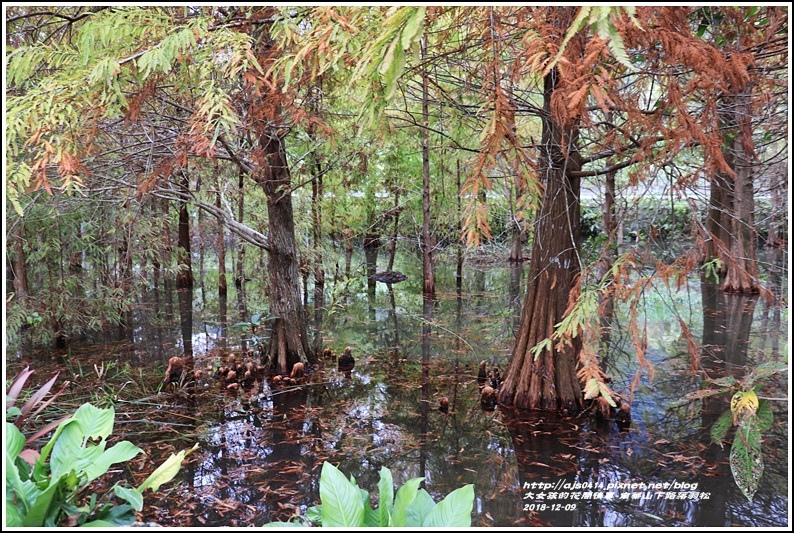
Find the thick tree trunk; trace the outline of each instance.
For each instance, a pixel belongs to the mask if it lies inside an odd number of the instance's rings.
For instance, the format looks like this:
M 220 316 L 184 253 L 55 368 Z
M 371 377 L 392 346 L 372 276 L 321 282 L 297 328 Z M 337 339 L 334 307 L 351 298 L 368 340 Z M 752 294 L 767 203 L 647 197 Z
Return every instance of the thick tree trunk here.
M 551 101 L 555 85 L 556 71 L 552 71 L 544 80 L 544 114 L 541 146 L 538 163 L 545 187 L 541 209 L 535 224 L 528 285 L 518 337 L 498 399 L 500 403 L 526 409 L 561 410 L 571 412 L 577 412 L 583 406 L 582 391 L 576 375 L 581 343 L 579 335 L 571 340 L 570 345 L 541 350 L 537 359 L 531 350 L 541 342 L 552 337 L 555 325 L 561 321 L 568 306 L 570 294 L 578 289 L 580 265 L 577 249 L 580 232 L 579 178 L 571 177 L 571 172 L 580 170 L 579 155 L 576 147 L 577 131 L 574 126 L 563 127 L 551 114 Z
M 723 290 L 728 292 L 757 293 L 760 289 L 756 257 L 756 230 L 754 220 L 754 148 L 751 123 L 752 112 L 750 87 L 746 87 L 735 95 L 725 96 L 721 99 L 719 110 L 721 126 L 724 133 L 723 156 L 731 171 L 718 170 L 712 179 L 709 210 L 706 225 L 709 234 L 705 252 L 705 260 L 716 258 L 722 260 L 722 267 L 718 270 Z
M 730 221 L 733 201 L 732 186 L 732 181 L 726 173 L 718 170 L 713 177 L 710 189 L 709 207 L 706 222 L 706 229 L 708 233 L 705 249 L 705 260 L 720 259 L 722 268 L 717 269 L 717 274 L 723 279 L 726 271 L 727 255 L 731 243 L 730 232 Z
M 271 314 L 275 317 L 272 327 L 271 339 L 267 351 L 267 362 L 270 369 L 283 374 L 288 374 L 295 363 L 316 364 L 316 359 L 309 349 L 304 309 L 301 299 L 301 288 L 298 270 L 298 258 L 295 236 L 290 177 L 283 140 L 273 131 L 265 131 L 260 137 L 259 143 L 265 158 L 254 178 L 262 185 L 267 197 L 269 234 L 268 273 L 269 277 Z
M 746 88 L 740 94 L 733 98 L 731 107 L 733 112 L 736 131 L 728 150 L 732 156 L 732 167 L 735 173 L 733 192 L 734 198 L 734 207 L 731 219 L 731 255 L 722 289 L 728 292 L 749 293 L 758 293 L 760 288 L 756 258 L 756 230 L 754 220 L 754 162 L 751 119 L 752 113 L 750 88 Z

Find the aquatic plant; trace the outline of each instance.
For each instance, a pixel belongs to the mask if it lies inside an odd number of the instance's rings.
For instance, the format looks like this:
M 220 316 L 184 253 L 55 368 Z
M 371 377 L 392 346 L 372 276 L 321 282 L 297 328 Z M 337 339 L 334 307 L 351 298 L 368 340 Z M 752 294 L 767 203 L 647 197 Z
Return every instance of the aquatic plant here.
M 14 381 L 6 393 L 6 502 L 5 527 L 79 526 L 122 526 L 131 524 L 137 520 L 133 512 L 143 508 L 143 492 L 148 488 L 157 491 L 161 485 L 171 480 L 179 470 L 183 459 L 198 446 L 174 454 L 162 464 L 137 488 L 117 483 L 102 496 L 92 492 L 89 497 L 85 491 L 93 481 L 105 475 L 113 464 L 128 462 L 143 451 L 128 441 L 121 441 L 106 449 L 107 441 L 113 429 L 115 414 L 113 407 L 104 409 L 85 403 L 73 413 L 38 431 L 27 439 L 20 430 L 21 422 L 34 406 L 41 402 L 51 387 L 57 375 L 31 396 L 21 410 L 13 405 L 32 371 L 25 369 Z M 25 446 L 54 428 L 54 434 L 40 452 Z M 112 501 L 114 495 L 127 503 L 118 505 Z M 35 412 L 40 411 L 55 399 L 56 394 Z M 17 424 L 8 421 L 13 418 Z
M 269 527 L 316 525 L 329 527 L 470 527 L 474 498 L 474 488 L 472 484 L 454 490 L 438 503 L 434 502 L 429 493 L 420 487 L 423 477 L 409 479 L 395 494 L 392 475 L 388 468 L 382 466 L 378 483 L 379 505 L 373 509 L 370 505 L 370 497 L 367 491 L 359 487 L 352 475 L 349 480 L 344 474 L 329 462 L 324 462 L 320 479 L 320 494 L 321 504 L 308 509 L 305 517 L 298 517 L 290 522 L 274 522 L 265 525 Z

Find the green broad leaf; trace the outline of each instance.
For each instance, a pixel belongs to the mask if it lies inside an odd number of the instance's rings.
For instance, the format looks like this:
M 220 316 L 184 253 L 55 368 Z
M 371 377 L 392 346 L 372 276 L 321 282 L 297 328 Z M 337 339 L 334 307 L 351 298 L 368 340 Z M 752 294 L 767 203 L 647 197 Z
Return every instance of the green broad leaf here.
M 761 446 L 761 433 L 751 418 L 740 423 L 735 436 L 729 457 L 729 461 L 735 482 L 750 503 L 759 486 L 760 481 L 764 468 Z
M 406 512 L 406 527 L 421 527 L 425 519 L 433 508 L 437 505 L 435 502 L 426 490 L 420 489 L 417 494 L 415 499 L 409 506 Z
M 23 450 L 25 442 L 25 437 L 13 423 L 6 422 L 6 441 L 5 445 L 6 453 L 6 458 L 11 460 L 13 462 Z
M 85 439 L 105 439 L 112 433 L 114 424 L 115 414 L 113 407 L 105 408 L 98 408 L 89 403 L 83 405 L 74 413 L 73 417 L 79 424 Z
M 121 441 L 109 449 L 105 450 L 85 471 L 89 483 L 107 472 L 112 464 L 124 462 L 128 461 L 144 451 L 128 441 Z
M 111 526 L 118 527 L 128 526 L 136 521 L 136 517 L 133 512 L 133 508 L 130 504 L 114 505 L 107 503 L 101 507 L 100 511 L 96 512 L 94 521 L 83 524 L 83 527 L 100 527 L 103 523 Z M 94 505 L 93 499 L 89 507 L 93 509 Z
M 758 408 L 755 415 L 756 419 L 755 423 L 759 430 L 760 431 L 767 431 L 772 428 L 774 418 L 770 403 L 768 400 L 760 399 Z
M 48 518 L 53 518 L 53 514 L 57 512 L 61 498 L 56 498 L 56 494 L 60 492 L 64 484 L 64 476 L 55 480 L 51 481 L 48 487 L 40 493 L 26 515 L 23 519 L 23 527 L 43 527 Z
M 197 442 L 193 448 L 181 451 L 176 454 L 172 453 L 170 457 L 157 468 L 137 489 L 142 494 L 148 487 L 154 492 L 158 491 L 161 485 L 170 481 L 174 478 L 180 469 L 183 459 L 199 447 Z
M 425 477 L 409 479 L 396 493 L 391 519 L 392 527 L 405 527 L 407 520 L 407 512 L 409 505 L 413 502 L 417 495 L 419 486 Z
M 261 527 L 274 528 L 283 528 L 300 527 L 302 528 L 307 526 L 299 522 L 271 522 L 266 524 Z
M 5 471 L 7 499 L 11 498 L 11 492 L 15 493 L 20 504 L 25 509 L 29 508 L 38 496 L 39 491 L 35 484 L 29 481 L 23 482 L 20 477 L 18 469 L 14 459 L 10 455 L 6 455 L 5 460 Z M 12 505 L 7 506 L 12 508 Z
M 8 501 L 4 511 L 5 513 L 5 528 L 14 527 L 22 527 L 23 523 L 23 517 L 19 509 L 14 505 L 9 502 Z
M 95 527 L 108 528 L 116 526 L 109 521 L 103 520 L 95 520 L 88 522 L 84 523 L 81 527 Z
M 324 527 L 361 527 L 364 522 L 364 504 L 361 499 L 359 489 L 351 484 L 345 476 L 332 464 L 325 462 L 322 468 L 320 482 L 320 496 L 322 504 L 321 513 L 321 522 Z
M 383 527 L 390 527 L 391 516 L 394 503 L 394 485 L 392 474 L 388 468 L 382 467 L 380 471 L 380 478 L 378 483 L 379 497 L 379 503 L 377 511 L 378 519 L 378 526 Z
M 85 434 L 77 418 L 72 418 L 64 427 L 58 426 L 62 430 L 54 444 L 50 461 L 51 474 L 57 478 L 70 472 L 82 473 L 88 467 L 99 457 L 104 450 L 105 440 L 100 441 L 100 445 L 95 445 L 84 447 Z
M 470 484 L 455 490 L 449 494 L 432 509 L 425 518 L 422 527 L 470 527 L 474 500 L 474 486 Z
M 380 518 L 377 510 L 372 508 L 365 503 L 364 508 L 363 527 L 374 528 L 381 527 L 379 521 Z
M 309 521 L 318 526 L 322 525 L 322 505 L 316 505 L 318 506 L 313 506 L 307 509 L 305 517 Z
M 141 511 L 143 504 L 143 496 L 138 490 L 127 487 L 115 485 L 113 488 L 115 495 L 128 502 L 134 511 Z
M 62 432 L 64 428 L 70 424 L 77 424 L 77 421 L 72 417 L 60 423 L 53 434 L 49 441 L 44 446 L 41 450 L 41 456 L 38 461 L 43 464 L 47 462 L 47 458 L 48 458 L 53 447 L 60 437 Z
M 723 442 L 727 433 L 733 424 L 733 415 L 730 410 L 726 410 L 712 426 L 710 431 L 711 441 L 722 446 Z

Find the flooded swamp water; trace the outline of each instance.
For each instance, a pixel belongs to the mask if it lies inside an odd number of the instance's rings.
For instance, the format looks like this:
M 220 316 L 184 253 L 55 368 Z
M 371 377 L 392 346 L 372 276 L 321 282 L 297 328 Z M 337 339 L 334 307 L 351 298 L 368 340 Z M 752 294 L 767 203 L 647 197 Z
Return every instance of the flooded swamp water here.
M 626 431 L 611 420 L 596 420 L 592 416 L 564 417 L 508 409 L 482 410 L 476 376 L 480 360 L 505 371 L 517 325 L 527 267 L 466 267 L 460 293 L 456 292 L 454 268 L 438 264 L 438 297 L 431 323 L 429 380 L 422 381 L 422 327 L 421 274 L 419 261 L 407 256 L 398 266 L 408 280 L 389 286 L 380 283 L 370 292 L 365 283 L 351 284 L 329 303 L 323 344 L 338 353 L 351 345 L 357 364 L 347 376 L 329 360 L 300 386 L 275 386 L 263 380 L 230 392 L 207 371 L 193 388 L 162 391 L 162 375 L 169 357 L 183 354 L 178 312 L 163 294 L 139 306 L 121 340 L 102 339 L 72 344 L 66 354 L 22 349 L 7 354 L 7 378 L 29 364 L 41 384 L 56 371 L 73 383 L 60 405 L 63 409 L 89 401 L 102 406 L 114 405 L 116 412 L 115 439 L 130 440 L 148 453 L 113 471 L 104 484 L 120 479 L 140 483 L 168 454 L 199 444 L 174 481 L 146 497 L 141 520 L 168 526 L 259 526 L 272 521 L 284 521 L 318 503 L 321 463 L 331 461 L 373 495 L 381 466 L 390 468 L 397 488 L 410 478 L 425 477 L 425 486 L 436 501 L 463 484 L 475 484 L 474 527 L 526 527 L 788 526 L 789 522 L 789 425 L 787 372 L 770 378 L 759 395 L 773 399 L 774 426 L 763 435 L 764 471 L 759 490 L 750 504 L 734 483 L 729 464 L 729 444 L 722 449 L 710 441 L 709 427 L 728 406 L 729 398 L 718 396 L 674 408 L 673 403 L 701 387 L 703 376 L 694 377 L 679 318 L 688 324 L 702 351 L 701 365 L 709 376 L 738 375 L 765 361 L 788 361 L 788 311 L 785 303 L 766 303 L 703 289 L 697 279 L 671 295 L 666 288 L 647 292 L 644 322 L 647 333 L 647 357 L 654 371 L 643 370 L 631 398 L 632 424 Z M 197 368 L 216 368 L 231 352 L 244 360 L 246 333 L 230 328 L 225 343 L 221 342 L 216 310 L 196 311 L 192 341 Z M 628 320 L 617 313 L 607 362 L 613 388 L 627 397 L 638 368 L 633 346 L 621 328 Z M 438 408 L 442 396 L 450 400 L 447 412 Z

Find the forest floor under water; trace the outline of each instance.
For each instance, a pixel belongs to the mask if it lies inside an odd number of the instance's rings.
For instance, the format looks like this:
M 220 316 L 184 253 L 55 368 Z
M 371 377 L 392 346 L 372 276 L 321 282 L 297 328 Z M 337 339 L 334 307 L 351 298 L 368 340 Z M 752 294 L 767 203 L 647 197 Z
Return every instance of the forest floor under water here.
M 338 353 L 351 345 L 357 362 L 351 373 L 340 372 L 331 360 L 312 370 L 300 384 L 276 384 L 261 378 L 231 391 L 214 374 L 231 353 L 241 362 L 249 357 L 243 335 L 220 342 L 216 322 L 207 312 L 196 323 L 193 344 L 196 367 L 205 371 L 193 386 L 163 388 L 162 377 L 168 358 L 182 353 L 178 318 L 143 304 L 123 339 L 74 343 L 64 352 L 23 348 L 7 355 L 7 380 L 29 364 L 39 385 L 60 371 L 59 382 L 71 381 L 56 405 L 65 412 L 87 402 L 115 408 L 116 420 L 112 441 L 128 440 L 146 451 L 126 465 L 117 465 L 92 487 L 100 493 L 119 479 L 138 484 L 172 453 L 200 445 L 185 461 L 175 480 L 146 497 L 140 520 L 167 526 L 259 526 L 301 514 L 319 502 L 319 476 L 323 461 L 330 461 L 370 493 L 377 493 L 378 474 L 383 465 L 392 471 L 396 488 L 412 477 L 424 477 L 426 489 L 436 501 L 461 485 L 475 484 L 473 527 L 579 526 L 630 527 L 688 526 L 699 527 L 777 527 L 789 525 L 789 447 L 788 402 L 773 401 L 774 425 L 763 435 L 764 474 L 751 503 L 734 483 L 729 462 L 729 447 L 711 443 L 709 428 L 728 406 L 728 396 L 675 405 L 687 394 L 702 388 L 702 374 L 693 374 L 675 314 L 666 314 L 667 303 L 659 303 L 659 313 L 648 313 L 648 359 L 655 369 L 627 394 L 638 370 L 629 341 L 617 331 L 610 363 L 614 388 L 631 397 L 632 423 L 628 429 L 585 412 L 574 417 L 480 406 L 477 375 L 479 361 L 505 371 L 517 322 L 510 268 L 495 268 L 469 279 L 462 294 L 441 292 L 434 313 L 429 379 L 422 384 L 421 304 L 411 283 L 352 295 L 329 313 L 325 344 Z M 786 360 L 788 325 L 770 322 L 770 311 L 759 304 L 742 358 L 732 371 L 739 373 L 767 360 Z M 764 386 L 765 397 L 786 397 L 789 379 L 786 373 L 772 377 Z M 442 396 L 450 402 L 446 410 L 439 407 Z

